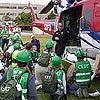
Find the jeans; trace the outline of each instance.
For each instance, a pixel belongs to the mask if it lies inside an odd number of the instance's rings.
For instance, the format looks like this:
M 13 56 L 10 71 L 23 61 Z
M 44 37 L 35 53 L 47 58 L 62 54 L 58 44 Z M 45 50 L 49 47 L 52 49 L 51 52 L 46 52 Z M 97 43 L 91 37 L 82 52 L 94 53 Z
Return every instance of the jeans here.
M 72 94 L 76 96 L 77 96 L 77 91 L 79 88 L 83 89 L 88 88 L 88 85 L 84 86 L 86 85 L 82 86 L 84 85 L 77 85 L 75 81 L 74 83 L 69 86 L 69 90 L 70 94 Z
M 0 47 L 2 47 L 2 38 L 0 38 Z
M 6 39 L 2 39 L 2 48 L 4 51 L 4 46 L 6 43 L 6 46 L 8 46 L 9 40 L 10 39 L 4 38 Z
M 58 88 L 57 91 L 53 94 L 50 95 L 50 100 L 60 100 L 61 99 L 61 95 L 63 95 L 63 91 L 60 91 Z

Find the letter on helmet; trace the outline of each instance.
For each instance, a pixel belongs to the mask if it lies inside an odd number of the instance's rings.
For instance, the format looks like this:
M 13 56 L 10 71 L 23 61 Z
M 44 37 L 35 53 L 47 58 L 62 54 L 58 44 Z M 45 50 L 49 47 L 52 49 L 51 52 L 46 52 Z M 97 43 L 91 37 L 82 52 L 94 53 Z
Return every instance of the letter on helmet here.
M 76 57 L 78 58 L 82 58 L 86 55 L 85 54 L 83 50 L 77 50 L 75 54 Z

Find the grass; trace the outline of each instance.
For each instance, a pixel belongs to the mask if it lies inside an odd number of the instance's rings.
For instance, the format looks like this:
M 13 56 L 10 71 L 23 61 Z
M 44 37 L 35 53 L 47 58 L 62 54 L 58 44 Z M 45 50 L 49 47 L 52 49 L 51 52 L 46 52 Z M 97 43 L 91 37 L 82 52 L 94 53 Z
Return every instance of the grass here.
M 52 36 L 51 35 L 47 35 L 41 36 L 43 35 L 37 35 L 36 37 L 39 41 L 40 39 L 40 51 L 43 51 L 45 49 L 45 45 L 48 40 L 51 40 Z M 31 36 L 22 36 L 22 40 L 25 41 L 31 41 Z
M 45 49 L 45 43 L 49 40 L 51 40 L 52 36 L 48 35 L 43 35 L 45 36 L 38 35 L 37 38 L 38 39 L 40 40 L 40 44 L 41 46 L 40 50 L 43 51 L 41 50 Z M 98 78 L 99 79 L 94 79 L 92 82 L 90 87 L 89 92 L 93 92 L 97 89 L 100 89 L 100 79 Z M 40 91 L 39 89 L 38 94 L 39 100 L 49 100 L 49 95 L 48 94 L 44 94 L 41 89 Z M 72 95 L 68 94 L 67 96 L 67 100 L 80 100 L 78 98 Z M 29 36 L 22 36 L 22 40 L 25 41 L 31 41 L 31 37 Z M 87 99 L 80 99 L 83 100 L 100 100 L 100 95 L 99 97 L 91 98 L 91 97 Z M 66 70 L 69 66 L 67 62 L 63 61 L 63 64 L 65 68 Z

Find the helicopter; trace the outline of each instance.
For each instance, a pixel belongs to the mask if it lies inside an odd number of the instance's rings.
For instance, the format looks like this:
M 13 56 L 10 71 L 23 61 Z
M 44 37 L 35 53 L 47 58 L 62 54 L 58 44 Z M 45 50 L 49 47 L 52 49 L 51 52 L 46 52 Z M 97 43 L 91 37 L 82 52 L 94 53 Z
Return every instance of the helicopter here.
M 63 59 L 68 61 L 71 62 L 77 61 L 77 59 L 75 55 L 74 55 L 77 50 L 82 49 L 86 54 L 86 59 L 89 59 L 91 63 L 91 65 L 93 65 L 97 54 L 100 50 L 100 20 L 99 21 L 100 17 L 100 0 L 82 0 L 78 2 L 76 1 L 66 10 L 62 11 L 60 17 L 60 22 L 63 23 L 64 28 L 69 28 L 69 32 L 71 33 L 71 37 L 69 43 L 70 44 L 66 46 L 65 51 L 63 55 Z
M 66 46 L 65 51 L 62 57 L 64 60 L 68 60 L 72 62 L 77 60 L 78 59 L 74 56 L 73 55 L 74 53 L 75 55 L 76 50 L 81 49 L 86 52 L 86 57 L 94 61 L 95 58 L 97 53 L 99 52 L 100 48 L 100 19 L 100 13 L 99 15 L 100 9 L 100 0 L 77 0 L 79 1 L 73 0 L 70 1 L 66 3 L 66 7 L 60 11 L 60 15 L 58 19 L 58 23 L 59 22 L 63 24 L 63 28 L 67 28 L 69 32 L 70 34 L 71 32 L 70 41 L 69 39 L 69 44 Z M 39 27 L 42 30 L 47 32 L 52 35 L 53 35 L 54 31 L 55 31 L 54 27 L 56 27 L 57 22 L 50 20 L 37 20 L 35 16 L 33 7 L 31 5 L 27 6 L 30 7 L 32 14 L 32 18 L 33 20 L 32 25 L 35 26 Z M 57 10 L 53 12 L 57 12 L 57 14 L 59 14 L 58 10 L 61 6 L 61 2 L 56 4 L 53 2 L 57 0 L 51 0 L 45 8 L 44 7 L 40 13 L 47 13 L 52 8 L 54 8 L 54 11 L 56 6 Z
M 52 7 L 54 8 L 53 12 L 56 16 L 58 18 L 54 19 L 46 20 L 48 19 L 44 20 L 37 20 L 34 9 L 33 8 L 31 4 L 30 3 L 29 1 L 28 5 L 23 8 L 23 10 L 27 9 L 28 7 L 31 11 L 32 15 L 32 25 L 33 27 L 37 27 L 44 32 L 49 33 L 51 35 L 55 34 L 54 33 L 57 29 L 57 24 L 59 17 L 58 11 L 59 13 L 63 10 L 62 9 L 64 10 L 65 8 L 63 7 L 67 7 L 64 5 L 66 4 L 67 6 L 68 2 L 65 0 L 67 2 L 65 3 L 65 1 L 62 5 L 61 3 L 63 3 L 59 0 L 53 0 L 49 2 L 47 6 L 43 8 L 39 14 L 45 14 L 49 11 L 50 11 Z

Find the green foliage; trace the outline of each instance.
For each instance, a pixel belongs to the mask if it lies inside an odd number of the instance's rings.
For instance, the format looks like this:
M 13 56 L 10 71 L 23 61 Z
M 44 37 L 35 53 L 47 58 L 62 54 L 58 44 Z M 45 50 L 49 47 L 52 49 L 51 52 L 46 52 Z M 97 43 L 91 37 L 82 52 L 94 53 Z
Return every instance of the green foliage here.
M 17 16 L 15 19 L 15 22 L 19 24 L 24 25 L 31 24 L 32 23 L 32 19 L 31 12 L 27 13 L 23 12 L 19 15 L 21 16 Z
M 40 19 L 37 15 L 36 13 L 35 15 L 38 20 Z
M 46 19 L 55 19 L 56 17 L 53 13 L 52 11 L 47 17 Z
M 9 15 L 7 14 L 1 18 L 5 21 L 10 21 L 11 19 Z
M 39 41 L 40 39 L 40 51 L 43 51 L 45 49 L 45 45 L 48 40 L 51 40 L 52 36 L 51 35 L 47 35 L 41 36 L 43 35 L 37 35 L 36 37 Z M 29 41 L 27 42 L 31 41 L 31 36 L 30 35 L 28 36 L 22 36 L 22 40 L 25 42 L 26 42 Z

